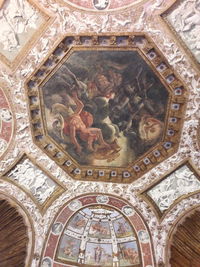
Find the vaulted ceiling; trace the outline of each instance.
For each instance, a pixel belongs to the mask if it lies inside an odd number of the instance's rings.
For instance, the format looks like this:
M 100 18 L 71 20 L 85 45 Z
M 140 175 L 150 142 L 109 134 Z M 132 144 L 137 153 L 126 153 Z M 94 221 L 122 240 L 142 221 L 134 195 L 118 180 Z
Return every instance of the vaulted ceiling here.
M 186 253 L 182 266 L 186 266 L 195 253 L 196 239 L 186 246 L 181 244 L 186 242 L 190 226 L 199 232 L 198 223 L 192 224 L 192 217 L 179 227 L 179 220 L 200 205 L 200 183 L 199 179 L 200 143 L 199 111 L 200 99 L 200 41 L 199 37 L 200 25 L 200 4 L 198 0 L 123 0 L 1 0 L 0 5 L 0 173 L 0 199 L 12 199 L 11 203 L 23 217 L 29 228 L 26 264 L 31 261 L 31 266 L 83 266 L 87 264 L 94 266 L 113 259 L 121 266 L 171 266 L 179 266 L 180 260 L 172 260 Z M 76 256 L 71 255 L 61 241 L 65 232 L 67 242 L 75 246 Z M 116 240 L 120 227 L 120 220 L 128 221 L 127 231 Z M 74 234 L 69 222 L 74 221 L 80 231 Z M 76 216 L 85 216 L 86 220 L 79 225 L 76 221 Z M 92 258 L 92 251 L 97 252 L 104 256 Z M 172 252 L 170 261 L 170 247 L 172 243 Z M 99 235 L 89 233 L 96 230 Z M 89 227 L 88 221 L 95 220 Z M 198 212 L 191 216 L 199 217 Z

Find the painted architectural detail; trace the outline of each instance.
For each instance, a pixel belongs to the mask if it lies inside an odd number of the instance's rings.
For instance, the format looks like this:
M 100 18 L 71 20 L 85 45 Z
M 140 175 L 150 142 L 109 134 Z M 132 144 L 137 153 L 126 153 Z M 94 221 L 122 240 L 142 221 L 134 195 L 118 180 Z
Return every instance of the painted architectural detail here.
M 118 267 L 135 266 L 140 267 L 149 265 L 154 266 L 149 235 L 148 230 L 135 210 L 129 217 L 129 220 L 121 213 L 128 208 L 133 209 L 128 203 L 111 196 L 102 195 L 102 199 L 108 198 L 108 204 L 99 204 L 97 200 L 101 195 L 90 195 L 80 197 L 72 201 L 82 203 L 82 208 L 73 214 L 70 207 L 72 202 L 65 206 L 55 219 L 53 226 L 49 233 L 42 261 L 41 263 L 50 262 L 59 266 L 73 266 L 77 263 L 77 266 L 109 266 Z M 55 234 L 55 227 L 59 229 Z M 64 227 L 61 232 L 62 224 Z
M 187 165 L 183 165 L 183 166 L 179 168 L 164 179 L 159 183 L 147 191 L 147 195 L 151 198 L 158 207 L 161 212 L 163 212 L 169 208 L 176 200 L 182 196 L 193 193 L 198 190 L 200 190 L 200 182 L 197 176 Z
M 175 9 L 174 9 L 167 14 L 166 17 L 168 21 L 177 33 L 185 43 L 188 48 L 189 48 L 196 59 L 200 64 L 200 38 L 199 34 L 200 30 L 200 5 L 199 0 L 193 0 L 189 1 L 185 0 L 182 0 L 178 6 L 176 4 Z
M 37 166 L 28 158 L 24 155 L 21 160 L 9 171 L 5 174 L 5 179 L 17 185 L 29 194 L 35 202 L 39 205 L 40 209 L 44 208 L 49 201 L 52 202 L 52 196 L 56 193 L 59 195 L 63 190 L 63 188 L 56 182 L 51 178 L 42 170 Z
M 3 90 L 1 88 L 0 91 L 0 155 L 1 157 L 6 150 L 7 149 L 12 137 L 13 130 L 14 124 L 13 126 L 14 121 L 13 120 L 13 116 L 10 108 L 9 103 L 5 94 Z
M 115 199 L 122 197 L 128 201 L 124 206 L 134 207 L 134 214 L 137 209 L 148 225 L 150 238 L 154 247 L 155 264 L 152 259 L 144 261 L 144 267 L 154 267 L 163 262 L 162 266 L 169 266 L 170 255 L 166 254 L 170 230 L 175 226 L 176 222 L 192 209 L 199 207 L 200 203 L 200 192 L 184 195 L 181 201 L 175 200 L 176 205 L 170 206 L 168 210 L 163 212 L 162 221 L 155 217 L 151 204 L 138 196 L 137 193 L 158 181 L 161 177 L 165 177 L 169 170 L 177 166 L 177 162 L 181 162 L 189 157 L 195 166 L 199 166 L 200 159 L 199 146 L 197 146 L 197 127 L 199 119 L 200 101 L 200 85 L 199 74 L 194 66 L 193 61 L 188 59 L 188 53 L 191 54 L 188 49 L 180 49 L 179 40 L 182 32 L 171 35 L 165 24 L 157 16 L 171 4 L 176 2 L 175 8 L 179 8 L 181 0 L 158 0 L 142 1 L 122 0 L 110 1 L 105 9 L 99 10 L 94 7 L 94 0 L 28 0 L 31 6 L 35 2 L 56 19 L 45 31 L 36 31 L 30 43 L 24 46 L 17 56 L 17 64 L 7 64 L 16 70 L 12 72 L 9 68 L 0 67 L 0 78 L 7 82 L 6 87 L 0 86 L 8 90 L 12 100 L 12 121 L 8 122 L 2 120 L 1 132 L 7 133 L 2 138 L 12 137 L 13 121 L 15 125 L 15 135 L 12 142 L 2 141 L 1 147 L 5 147 L 5 153 L 1 149 L 0 172 L 4 172 L 10 169 L 11 164 L 19 159 L 19 155 L 25 151 L 41 165 L 50 172 L 56 179 L 64 184 L 67 190 L 54 201 L 49 206 L 45 213 L 39 213 L 38 202 L 30 198 L 30 194 L 17 184 L 9 182 L 2 177 L 0 184 L 0 191 L 16 199 L 27 213 L 29 218 L 33 223 L 33 252 L 29 266 L 34 267 L 38 266 L 49 267 L 61 267 L 64 263 L 54 262 L 53 256 L 50 249 L 44 258 L 42 252 L 42 247 L 48 244 L 48 229 L 52 229 L 51 237 L 56 243 L 67 225 L 62 221 L 62 217 L 55 219 L 56 214 L 60 211 L 64 203 L 72 201 L 75 196 L 85 195 L 97 192 L 95 205 L 110 206 L 110 197 L 108 203 L 96 200 L 100 194 L 116 195 Z M 31 96 L 34 91 L 29 91 L 31 100 L 36 111 L 30 119 L 28 115 L 28 103 L 24 88 L 27 79 L 47 56 L 63 37 L 63 35 L 99 34 L 120 32 L 132 35 L 134 31 L 146 33 L 159 49 L 163 55 L 154 58 L 152 62 L 165 59 L 177 74 L 180 79 L 189 87 L 184 123 L 180 123 L 180 116 L 176 117 L 177 121 L 172 117 L 170 124 L 176 132 L 181 130 L 180 141 L 177 150 L 172 156 L 167 157 L 165 153 L 172 149 L 159 151 L 155 149 L 153 157 L 148 159 L 158 163 L 153 169 L 147 159 L 138 166 L 134 166 L 134 173 L 142 172 L 142 177 L 129 184 L 122 183 L 122 179 L 130 174 L 133 166 L 119 177 L 119 170 L 114 168 L 109 173 L 100 168 L 91 170 L 91 167 L 81 172 L 81 176 L 84 172 L 82 181 L 71 178 L 80 176 L 80 168 L 73 165 L 73 160 L 68 157 L 64 158 L 65 167 L 61 169 L 62 155 L 54 148 L 48 151 L 49 158 L 43 150 L 37 147 L 33 141 L 29 125 L 33 122 L 35 129 L 31 132 L 39 134 L 39 123 L 34 101 L 37 94 Z M 84 201 L 83 205 L 74 210 L 68 209 L 63 216 L 68 221 L 77 212 L 94 202 L 88 197 Z M 126 208 L 122 209 L 115 206 L 113 209 L 121 210 L 132 226 L 138 217 L 131 218 L 136 214 L 129 216 L 126 212 Z M 157 64 L 158 70 L 169 71 L 168 64 Z M 143 243 L 141 256 L 153 255 L 144 248 L 148 244 Z M 193 8 L 188 10 L 187 6 L 195 1 L 189 0 L 186 6 L 185 12 L 193 12 Z M 53 67 L 59 57 L 52 53 Z M 51 72 L 52 69 L 42 65 L 41 71 L 46 70 Z M 134 231 L 138 235 L 141 230 L 145 230 L 145 226 Z M 51 159 L 55 156 L 60 158 L 56 163 Z M 89 177 L 95 177 L 91 182 L 85 180 Z M 0 6 L 5 3 L 10 1 L 0 0 Z M 5 125 L 12 125 L 8 132 Z M 25 57 L 23 52 L 25 47 L 27 52 Z M 136 3 L 145 3 L 145 8 L 141 5 Z M 10 110 L 10 106 L 1 108 Z M 174 138 L 174 144 L 179 143 Z M 43 147 L 48 145 L 43 141 Z M 163 74 L 162 79 L 165 83 L 165 78 Z M 52 195 L 48 202 L 55 197 Z M 2 60 L 7 59 L 2 55 Z M 68 175 L 63 169 L 68 170 Z M 98 182 L 101 178 L 104 182 Z M 177 114 L 175 109 L 172 113 Z M 85 7 L 81 4 L 85 2 Z M 112 39 L 113 44 L 116 39 Z M 108 179 L 108 184 L 104 178 Z M 117 5 L 113 6 L 114 1 Z M 130 5 L 128 9 L 126 4 Z M 184 100 L 180 97 L 180 101 Z
M 128 266 L 131 264 L 139 264 L 140 260 L 137 242 L 131 226 L 127 220 L 118 212 L 110 208 L 102 206 L 92 206 L 81 210 L 73 215 L 64 231 L 63 235 L 62 235 L 59 247 L 57 249 L 57 259 L 65 262 L 69 261 L 76 262 L 83 264 L 87 264 L 87 266 L 96 266 L 100 265 L 107 266 Z M 113 256 L 118 254 L 118 256 Z

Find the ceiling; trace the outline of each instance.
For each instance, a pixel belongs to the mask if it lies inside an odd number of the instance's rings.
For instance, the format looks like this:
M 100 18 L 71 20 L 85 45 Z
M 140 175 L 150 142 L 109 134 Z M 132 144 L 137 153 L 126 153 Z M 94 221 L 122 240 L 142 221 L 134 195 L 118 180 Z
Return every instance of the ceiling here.
M 0 2 L 0 100 L 0 171 L 1 175 L 0 192 L 15 199 L 33 225 L 35 241 L 28 247 L 34 256 L 32 266 L 36 266 L 41 259 L 42 250 L 56 215 L 63 205 L 82 195 L 98 194 L 118 196 L 135 208 L 148 226 L 153 246 L 155 263 L 168 263 L 169 256 L 166 252 L 169 247 L 167 240 L 172 237 L 172 232 L 179 218 L 200 204 L 199 191 L 200 129 L 199 125 L 200 83 L 199 69 L 200 51 L 198 32 L 200 27 L 199 13 L 200 9 L 199 1 L 169 0 L 122 0 L 5 0 Z

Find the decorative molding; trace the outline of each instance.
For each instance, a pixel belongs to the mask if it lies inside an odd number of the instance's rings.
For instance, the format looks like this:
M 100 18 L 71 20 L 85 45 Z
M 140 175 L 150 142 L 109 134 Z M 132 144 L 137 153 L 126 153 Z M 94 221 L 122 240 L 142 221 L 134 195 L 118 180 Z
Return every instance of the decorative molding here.
M 69 36 L 63 39 L 27 81 L 26 85 L 26 89 L 29 105 L 29 111 L 32 133 L 34 142 L 52 159 L 71 176 L 75 179 L 82 180 L 93 180 L 115 182 L 121 182 L 125 183 L 130 182 L 138 178 L 160 162 L 174 153 L 177 149 L 181 131 L 187 95 L 187 90 L 183 83 L 169 65 L 155 45 L 150 39 L 142 34 L 137 33 L 132 35 L 125 34 L 121 35 L 93 35 Z M 67 59 L 75 51 L 126 51 L 137 51 L 139 54 L 154 71 L 164 85 L 169 94 L 168 98 L 167 109 L 165 117 L 164 134 L 162 140 L 158 143 L 154 143 L 148 151 L 133 162 L 128 164 L 128 166 L 111 168 L 112 164 L 103 165 L 86 167 L 74 160 L 70 154 L 66 152 L 62 145 L 57 141 L 59 137 L 52 138 L 49 133 L 47 126 L 47 120 L 44 108 L 44 101 L 41 89 L 44 85 Z
M 195 67 L 199 70 L 200 56 L 200 49 L 199 45 L 200 41 L 199 36 L 196 32 L 199 32 L 200 22 L 199 15 L 200 17 L 200 10 L 198 0 L 193 0 L 188 2 L 187 0 L 178 0 L 171 6 L 163 12 L 161 13 L 161 17 L 170 31 L 171 31 L 174 37 L 178 42 L 184 49 L 186 54 L 188 54 L 192 61 Z
M 120 12 L 127 9 L 134 8 L 144 5 L 145 3 L 149 1 L 150 0 L 124 0 L 123 2 L 120 0 L 86 0 L 88 1 L 82 0 L 57 0 L 57 1 L 70 7 L 71 9 L 74 8 L 77 10 L 83 11 L 86 12 L 97 12 L 95 13 L 104 12 L 108 13 L 115 12 Z
M 186 160 L 178 166 L 171 170 L 163 177 L 146 188 L 139 193 L 141 197 L 143 197 L 149 204 L 153 206 L 154 210 L 160 221 L 164 218 L 169 211 L 178 203 L 182 200 L 190 196 L 200 192 L 200 178 L 199 174 L 191 162 Z
M 156 0 L 150 1 L 144 6 L 140 6 L 113 12 L 100 11 L 95 12 L 81 11 L 69 5 L 53 0 L 38 0 L 38 4 L 55 17 L 55 20 L 47 30 L 43 32 L 34 44 L 34 46 L 17 67 L 15 72 L 11 73 L 9 68 L 0 68 L 0 76 L 6 83 L 6 90 L 8 87 L 10 98 L 14 106 L 15 125 L 16 129 L 12 143 L 6 151 L 0 161 L 0 169 L 1 173 L 9 169 L 11 165 L 15 162 L 24 151 L 38 162 L 54 176 L 56 180 L 64 184 L 66 191 L 51 204 L 42 216 L 37 207 L 27 194 L 18 187 L 11 183 L 1 179 L 0 186 L 0 190 L 16 198 L 24 207 L 25 212 L 29 213 L 29 218 L 33 221 L 35 240 L 32 242 L 35 247 L 34 254 L 30 256 L 32 261 L 27 265 L 34 267 L 39 265 L 38 260 L 50 225 L 53 220 L 55 215 L 62 205 L 68 201 L 81 194 L 85 194 L 97 192 L 105 194 L 113 194 L 117 198 L 121 197 L 125 199 L 141 213 L 149 228 L 152 241 L 154 245 L 156 262 L 153 267 L 160 262 L 164 262 L 167 267 L 168 265 L 169 254 L 165 257 L 164 252 L 169 241 L 169 231 L 176 221 L 200 203 L 200 193 L 195 194 L 184 199 L 172 208 L 163 218 L 162 222 L 157 219 L 152 208 L 143 198 L 137 196 L 137 192 L 144 189 L 148 185 L 150 185 L 176 166 L 189 157 L 199 170 L 200 155 L 197 143 L 197 128 L 199 120 L 200 100 L 200 83 L 198 70 L 186 51 L 166 24 L 163 19 L 158 20 L 158 15 L 159 11 L 170 5 L 171 1 Z M 131 184 L 113 183 L 98 182 L 98 179 L 91 182 L 74 180 L 65 172 L 39 148 L 34 144 L 31 136 L 27 105 L 25 98 L 24 84 L 26 79 L 44 59 L 52 48 L 57 46 L 58 40 L 62 39 L 64 34 L 79 34 L 87 32 L 93 33 L 116 32 L 122 33 L 127 32 L 131 34 L 136 31 L 148 33 L 171 66 L 186 84 L 189 89 L 189 94 L 179 146 L 177 152 L 147 172 Z
M 65 190 L 64 186 L 53 178 L 52 175 L 45 170 L 35 162 L 35 161 L 25 154 L 12 166 L 11 166 L 9 170 L 4 173 L 1 179 L 5 180 L 19 187 L 23 191 L 28 194 L 37 206 L 41 213 L 44 214 L 47 208 L 51 205 L 54 200 L 62 194 Z
M 154 262 L 152 252 L 151 240 L 149 234 L 148 229 L 144 223 L 141 217 L 138 213 L 129 203 L 122 200 L 113 196 L 107 195 L 101 195 L 109 198 L 108 204 L 100 205 L 97 201 L 100 195 L 96 194 L 90 194 L 88 195 L 80 196 L 64 205 L 58 213 L 54 219 L 48 233 L 46 243 L 43 250 L 43 255 L 40 263 L 42 267 L 44 263 L 58 264 L 60 266 L 66 266 L 56 259 L 56 252 L 63 234 L 65 231 L 66 226 L 69 227 L 69 220 L 75 216 L 78 210 L 80 214 L 85 208 L 99 208 L 102 206 L 103 209 L 107 209 L 111 211 L 115 210 L 120 213 L 121 213 L 124 207 L 128 207 L 132 208 L 135 212 L 126 218 L 134 229 L 136 236 L 140 245 L 142 262 L 144 266 L 150 265 L 154 267 Z M 69 207 L 73 200 L 73 203 L 77 201 L 82 203 L 81 208 L 73 212 Z M 67 263 L 70 266 L 74 266 L 72 261 Z M 56 224 L 57 225 L 56 229 L 60 229 L 55 233 L 54 229 Z M 79 266 L 85 266 L 83 263 Z M 140 264 L 135 266 L 140 267 Z
M 17 67 L 24 58 L 33 45 L 40 36 L 47 28 L 49 26 L 53 19 L 38 3 L 37 1 L 33 0 L 20 1 L 12 0 L 7 0 L 3 5 L 0 11 L 0 21 L 1 25 L 0 36 L 0 60 L 6 65 L 13 70 Z
M 5 87 L 2 85 L 0 89 L 0 158 L 4 158 L 3 157 L 8 148 L 11 141 L 12 141 L 14 129 L 14 115 L 11 108 L 11 102 L 9 98 L 7 96 L 6 92 L 1 88 Z

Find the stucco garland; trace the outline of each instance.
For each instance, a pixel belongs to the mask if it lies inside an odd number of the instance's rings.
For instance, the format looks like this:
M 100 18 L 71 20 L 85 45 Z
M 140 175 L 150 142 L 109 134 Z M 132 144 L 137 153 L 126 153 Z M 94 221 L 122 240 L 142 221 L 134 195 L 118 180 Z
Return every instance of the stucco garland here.
M 16 118 L 16 129 L 13 143 L 10 146 L 4 158 L 0 163 L 0 172 L 2 173 L 10 167 L 23 152 L 29 154 L 48 170 L 49 170 L 56 179 L 63 183 L 66 188 L 66 192 L 53 202 L 42 218 L 33 201 L 24 193 L 13 185 L 4 181 L 0 183 L 0 189 L 4 190 L 21 202 L 33 218 L 36 237 L 35 252 L 40 255 L 47 231 L 56 213 L 65 202 L 81 194 L 94 193 L 106 193 L 121 197 L 128 201 L 139 210 L 148 224 L 152 235 L 157 263 L 165 258 L 164 251 L 166 244 L 168 233 L 174 221 L 183 214 L 183 212 L 192 206 L 200 203 L 200 196 L 197 194 L 182 201 L 171 210 L 160 224 L 159 224 L 151 207 L 145 202 L 137 196 L 137 193 L 166 173 L 171 168 L 175 167 L 184 159 L 190 157 L 194 165 L 199 168 L 200 155 L 197 144 L 197 130 L 200 114 L 200 78 L 190 59 L 174 40 L 168 29 L 161 24 L 158 16 L 153 19 L 153 14 L 158 13 L 165 6 L 167 1 L 157 1 L 148 11 L 139 7 L 129 11 L 118 14 L 99 14 L 98 16 L 89 13 L 85 14 L 77 10 L 70 11 L 69 7 L 60 4 L 53 1 L 39 0 L 39 4 L 50 11 L 54 15 L 55 19 L 50 28 L 45 32 L 36 45 L 28 54 L 15 73 L 11 73 L 8 69 L 2 66 L 0 70 L 0 79 L 4 81 L 9 89 L 9 95 L 14 104 L 14 111 Z M 141 178 L 129 185 L 107 183 L 89 182 L 82 182 L 74 181 L 38 148 L 32 141 L 29 125 L 28 112 L 25 101 L 26 99 L 24 85 L 26 79 L 47 55 L 48 53 L 64 35 L 69 33 L 102 32 L 117 32 L 122 32 L 145 31 L 152 38 L 167 59 L 187 85 L 189 89 L 189 102 L 187 106 L 180 144 L 177 153 L 160 164 Z M 32 266 L 37 266 L 37 259 L 32 264 Z M 151 19 L 147 17 L 151 14 Z

